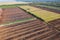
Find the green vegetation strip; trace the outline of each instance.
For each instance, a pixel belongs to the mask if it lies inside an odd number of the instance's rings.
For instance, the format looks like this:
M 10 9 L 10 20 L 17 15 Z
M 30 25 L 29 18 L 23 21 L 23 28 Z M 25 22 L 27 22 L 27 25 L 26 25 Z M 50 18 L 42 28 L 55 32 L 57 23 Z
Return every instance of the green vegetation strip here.
M 17 20 L 17 21 L 4 24 L 0 24 L 0 27 L 9 25 L 19 23 L 25 22 L 33 20 L 36 20 L 36 18 L 26 18 L 28 19 L 21 20 Z
M 50 6 L 42 5 L 38 5 L 36 6 L 47 7 L 48 8 L 60 10 L 60 7 L 56 7 Z
M 11 8 L 19 6 L 28 5 L 26 4 L 13 4 L 11 5 L 0 5 L 0 8 Z
M 15 7 L 17 6 L 11 5 L 3 5 L 1 6 L 0 7 L 1 8 L 10 8 Z

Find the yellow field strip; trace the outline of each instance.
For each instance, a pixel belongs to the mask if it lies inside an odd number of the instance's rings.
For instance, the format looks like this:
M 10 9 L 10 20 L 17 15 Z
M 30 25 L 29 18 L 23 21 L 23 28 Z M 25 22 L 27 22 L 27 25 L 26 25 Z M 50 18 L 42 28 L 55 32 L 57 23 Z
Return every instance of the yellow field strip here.
M 45 10 L 34 7 L 30 6 L 18 6 L 21 8 L 27 11 L 28 12 L 29 12 L 40 18 L 42 18 L 42 19 L 46 21 L 44 22 L 48 22 L 53 20 L 58 19 L 60 18 L 60 14 L 59 14 L 52 12 Z

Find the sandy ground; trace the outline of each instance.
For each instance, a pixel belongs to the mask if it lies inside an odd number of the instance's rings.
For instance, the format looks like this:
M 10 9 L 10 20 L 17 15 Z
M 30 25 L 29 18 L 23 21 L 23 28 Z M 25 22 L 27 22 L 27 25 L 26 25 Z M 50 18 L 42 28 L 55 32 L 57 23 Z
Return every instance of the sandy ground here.
M 28 4 L 30 2 L 0 2 L 0 5 L 5 5 L 16 4 Z

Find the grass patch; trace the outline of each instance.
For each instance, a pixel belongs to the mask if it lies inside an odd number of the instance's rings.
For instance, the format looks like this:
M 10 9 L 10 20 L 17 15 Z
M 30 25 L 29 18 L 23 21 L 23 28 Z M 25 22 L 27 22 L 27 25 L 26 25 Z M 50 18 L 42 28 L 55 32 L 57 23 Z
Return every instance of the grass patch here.
M 0 8 L 10 8 L 19 6 L 26 5 L 28 4 L 13 4 L 11 5 L 0 5 Z
M 60 7 L 55 7 L 51 6 L 41 5 L 35 5 L 38 6 L 44 7 L 48 8 L 60 10 Z
M 35 18 L 28 18 L 21 20 L 17 20 L 14 22 L 4 23 L 6 24 L 0 24 L 0 26 L 10 25 L 13 24 L 25 22 L 37 19 Z

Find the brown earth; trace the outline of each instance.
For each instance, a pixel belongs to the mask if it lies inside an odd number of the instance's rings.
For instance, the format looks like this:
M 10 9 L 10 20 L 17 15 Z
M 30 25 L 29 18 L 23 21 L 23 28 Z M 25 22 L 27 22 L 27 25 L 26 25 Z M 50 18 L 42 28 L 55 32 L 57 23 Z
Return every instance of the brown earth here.
M 19 23 L 17 26 L 16 24 L 14 25 L 3 27 L 0 28 L 1 29 L 0 32 L 0 40 L 58 40 L 56 39 L 60 40 L 60 36 L 58 35 L 60 35 L 58 31 L 57 33 L 57 31 L 50 28 L 49 27 L 47 24 L 37 19 L 36 20 L 28 21 L 29 22 Z
M 32 20 L 31 21 L 23 22 L 23 23 L 17 23 L 17 24 L 13 24 L 8 26 L 3 26 L 3 27 L 0 27 L 0 40 L 60 40 L 60 34 L 59 34 L 60 32 L 56 31 L 55 28 L 51 26 L 50 24 L 48 25 L 46 23 L 38 19 Z M 13 21 L 20 20 L 25 18 L 32 18 L 32 17 L 34 18 L 33 16 L 25 12 L 22 10 L 18 8 L 5 8 L 5 9 L 3 9 L 2 19 L 3 19 L 3 21 L 4 23 L 7 22 L 7 20 L 11 22 Z M 16 17 L 19 17 L 19 18 L 16 18 Z M 60 22 L 60 21 L 57 21 Z M 9 20 L 8 19 L 9 19 Z M 12 20 L 11 20 L 12 19 Z M 4 20 L 5 20 L 5 21 Z M 52 23 L 51 23 L 52 24 Z
M 50 21 L 49 24 L 53 27 L 59 31 L 60 31 L 60 19 L 55 19 L 57 20 Z
M 60 10 L 49 8 L 37 6 L 34 7 L 40 8 L 44 10 L 50 11 L 53 12 L 60 14 Z
M 17 7 L 13 8 L 3 8 L 2 11 L 1 16 L 1 20 L 0 18 L 1 22 L 0 23 L 6 23 L 13 22 L 18 20 L 22 20 L 28 18 L 34 18 L 34 17 L 27 13 Z

